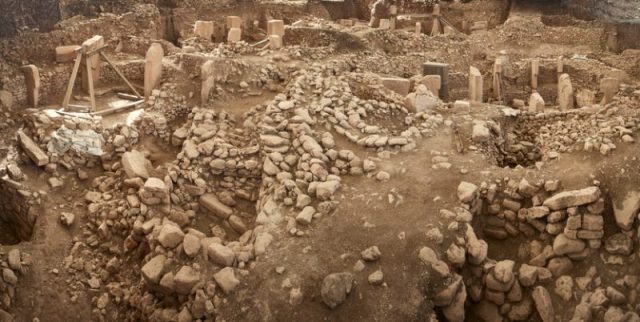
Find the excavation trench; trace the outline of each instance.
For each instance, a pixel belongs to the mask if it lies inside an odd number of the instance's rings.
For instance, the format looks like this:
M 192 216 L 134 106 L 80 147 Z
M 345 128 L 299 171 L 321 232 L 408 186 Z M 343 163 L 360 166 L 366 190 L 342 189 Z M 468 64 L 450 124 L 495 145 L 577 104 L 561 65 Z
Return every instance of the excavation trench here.
M 540 269 L 549 272 L 549 277 L 541 278 L 533 285 L 523 285 L 521 278 L 515 293 L 513 288 L 502 292 L 492 290 L 487 281 L 492 269 L 487 266 L 482 269 L 468 263 L 462 267 L 461 274 L 470 297 L 467 310 L 469 319 L 474 321 L 481 319 L 482 312 L 489 306 L 497 308 L 502 316 L 512 319 L 522 307 L 531 304 L 531 294 L 536 285 L 548 283 L 565 275 L 575 278 L 588 275 L 588 270 L 595 268 L 599 272 L 606 271 L 608 258 L 608 238 L 620 233 L 615 221 L 611 199 L 608 195 L 602 194 L 597 201 L 579 206 L 553 210 L 546 216 L 531 215 L 541 209 L 540 205 L 542 201 L 560 192 L 561 190 L 548 191 L 542 187 L 534 194 L 527 196 L 520 196 L 520 189 L 511 181 L 504 190 L 498 190 L 493 197 L 483 197 L 477 206 L 479 210 L 473 218 L 472 225 L 480 238 L 488 243 L 488 258 L 499 262 L 511 260 L 515 262 L 513 272 L 518 282 L 519 268 L 525 264 L 539 268 L 538 275 L 542 276 Z M 571 231 L 577 232 L 577 240 L 583 242 L 585 246 L 583 251 L 561 255 L 556 254 L 556 239 L 561 235 L 570 236 Z M 551 287 L 550 292 L 555 303 L 565 303 L 573 306 L 579 304 L 579 298 L 562 299 L 558 293 L 553 292 Z M 602 274 L 599 278 L 605 286 L 615 282 L 616 275 Z M 562 313 L 562 320 L 570 320 L 574 311 L 568 310 Z M 580 218 L 577 228 L 575 222 L 576 217 Z M 537 318 L 534 312 L 528 319 Z

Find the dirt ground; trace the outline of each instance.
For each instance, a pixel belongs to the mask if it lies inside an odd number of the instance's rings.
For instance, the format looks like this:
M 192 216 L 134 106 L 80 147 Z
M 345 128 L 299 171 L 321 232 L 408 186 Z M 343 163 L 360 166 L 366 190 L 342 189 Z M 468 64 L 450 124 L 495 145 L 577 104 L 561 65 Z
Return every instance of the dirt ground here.
M 573 150 L 553 158 L 547 156 L 555 151 L 542 135 L 536 143 L 545 155 L 528 166 L 502 167 L 492 151 L 502 144 L 474 142 L 475 121 L 499 123 L 504 133 L 492 133 L 492 140 L 503 140 L 521 129 L 512 127 L 501 110 L 513 101 L 485 105 L 464 110 L 454 108 L 454 101 L 466 98 L 469 66 L 481 67 L 487 84 L 491 82 L 491 68 L 500 50 L 506 50 L 518 74 L 508 85 L 509 94 L 528 102 L 529 59 L 536 58 L 551 60 L 564 55 L 575 83 L 593 83 L 595 88 L 606 67 L 626 76 L 613 106 L 620 109 L 619 113 L 601 114 L 579 129 L 581 136 L 609 121 L 611 129 L 638 115 L 639 95 L 636 52 L 614 55 L 603 50 L 606 35 L 603 22 L 580 20 L 554 11 L 555 3 L 531 4 L 514 0 L 505 21 L 491 29 L 467 35 L 414 35 L 411 28 L 385 32 L 367 27 L 364 20 L 349 28 L 310 16 L 302 16 L 295 44 L 284 51 L 260 51 L 248 45 L 248 54 L 239 54 L 228 48 L 195 50 L 206 60 L 217 55 L 245 64 L 216 81 L 215 98 L 205 109 L 216 115 L 212 117 L 189 112 L 175 116 L 166 110 L 200 106 L 200 63 L 191 70 L 184 70 L 191 62 L 182 53 L 165 57 L 169 78 L 179 88 L 167 98 L 156 92 L 156 105 L 147 109 L 152 122 L 162 116 L 170 128 L 166 137 L 156 128 L 147 135 L 139 124 L 140 139 L 94 166 L 85 168 L 87 179 L 79 180 L 77 172 L 60 166 L 49 172 L 32 164 L 24 154 L 9 149 L 7 159 L 15 159 L 25 177 L 21 183 L 43 199 L 31 240 L 14 245 L 0 245 L 3 269 L 8 251 L 19 248 L 28 271 L 21 272 L 10 307 L 1 306 L 18 321 L 188 321 L 371 321 L 446 321 L 442 307 L 435 306 L 432 290 L 448 283 L 428 270 L 418 254 L 427 245 L 445 260 L 448 246 L 459 242 L 458 219 L 444 217 L 440 210 L 461 207 L 458 186 L 463 180 L 477 185 L 523 179 L 559 180 L 563 191 L 598 185 L 605 200 L 604 237 L 619 233 L 610 201 L 624 192 L 636 189 L 640 180 L 640 146 L 615 140 L 616 149 L 608 154 Z M 133 237 L 143 222 L 135 215 L 101 221 L 88 209 L 87 192 L 102 192 L 102 203 L 121 201 L 123 205 L 107 207 L 129 209 L 127 196 L 138 196 L 128 184 L 119 159 L 123 151 L 142 150 L 162 181 L 172 183 L 168 196 L 172 211 L 195 214 L 180 230 L 194 229 L 213 239 L 220 230 L 227 230 L 224 243 L 232 249 L 246 234 L 235 231 L 228 219 L 207 214 L 195 196 L 183 196 L 202 179 L 208 193 L 223 194 L 229 185 L 255 184 L 255 200 L 246 200 L 233 193 L 233 212 L 258 216 L 265 207 L 259 203 L 278 186 L 277 176 L 267 174 L 265 159 L 273 157 L 261 138 L 274 133 L 297 141 L 303 150 L 296 121 L 269 115 L 283 99 L 299 99 L 311 111 L 328 91 L 338 91 L 337 80 L 356 79 L 367 81 L 371 74 L 407 77 L 419 74 L 426 59 L 451 63 L 450 84 L 451 102 L 443 102 L 430 115 L 441 114 L 444 123 L 411 139 L 416 148 L 405 151 L 400 147 L 365 148 L 337 132 L 338 117 L 319 108 L 310 115 L 319 120 L 312 130 L 335 137 L 335 150 L 350 150 L 362 160 L 375 160 L 376 170 L 360 175 L 341 175 L 340 189 L 330 197 L 339 204 L 331 214 L 316 214 L 301 236 L 294 236 L 286 220 L 293 220 L 300 209 L 287 208 L 284 221 L 271 226 L 272 241 L 265 254 L 231 264 L 240 283 L 233 292 L 223 292 L 214 274 L 220 267 L 198 257 L 186 258 L 181 247 L 161 247 L 157 236 L 169 217 L 160 207 L 149 207 L 163 216 L 149 236 Z M 242 151 L 258 145 L 259 177 L 208 173 L 212 157 L 188 160 L 185 144 L 172 145 L 173 132 L 185 125 L 192 140 L 196 131 L 208 131 L 215 122 L 218 147 L 227 145 Z M 195 267 L 201 278 L 188 294 L 168 294 L 139 272 L 158 253 L 171 258 L 171 265 Z M 619 286 L 624 276 L 640 276 L 637 248 L 619 263 L 609 264 L 603 246 L 583 260 L 575 261 L 569 275 L 579 277 L 595 266 L 602 286 Z M 496 261 L 513 259 L 518 267 L 531 259 L 520 254 L 535 238 L 516 237 L 499 241 L 483 234 L 484 214 L 479 214 L 471 224 L 488 244 L 490 262 L 481 271 L 488 274 Z M 355 275 L 353 290 L 334 310 L 326 305 L 320 290 L 327 274 L 349 271 Z M 413 113 L 397 112 L 367 116 L 366 121 L 393 135 L 420 126 Z M 571 320 L 584 292 L 576 290 L 568 302 L 553 291 L 553 280 L 548 287 L 557 322 Z M 215 295 L 206 295 L 214 313 L 190 318 L 178 317 L 179 312 L 193 311 L 199 292 L 212 283 Z M 19 121 L 2 131 L 5 145 L 17 145 L 12 136 L 18 128 L 30 128 L 17 112 L 11 118 Z M 356 269 L 362 251 L 374 245 L 380 249 L 381 258 Z M 310 76 L 304 89 L 291 85 L 304 73 L 318 66 L 337 66 Z M 241 244 L 251 249 L 260 230 L 255 218 L 246 218 L 249 243 Z M 390 102 L 400 96 L 385 89 L 361 85 L 375 94 L 363 99 L 375 100 L 378 94 Z M 638 312 L 637 291 L 630 287 L 624 312 Z M 466 321 L 488 320 L 473 313 L 478 301 L 465 300 Z M 102 119 L 104 129 L 126 121 L 126 112 Z M 75 223 L 68 228 L 59 223 L 62 212 L 75 213 Z M 40 110 L 59 107 L 60 93 L 46 99 Z M 371 285 L 368 276 L 379 269 L 385 276 L 383 285 Z M 537 302 L 527 321 L 543 321 Z M 593 310 L 595 321 L 607 320 L 604 306 Z M 291 304 L 291 290 L 301 289 L 302 303 Z M 48 181 L 54 175 L 63 181 L 62 187 L 52 188 Z M 473 269 L 460 267 L 450 269 L 468 278 Z M 556 111 L 556 93 L 547 103 L 547 113 Z M 304 179 L 295 167 L 290 173 L 297 185 Z M 115 257 L 121 263 L 111 272 L 105 264 Z M 100 191 L 104 178 L 113 178 L 116 184 Z M 139 239 L 133 251 L 125 251 L 127 240 Z M 435 227 L 443 236 L 436 241 L 430 235 Z M 554 240 L 547 234 L 537 239 L 549 244 Z M 221 115 L 229 115 L 231 126 L 225 127 Z M 381 171 L 389 175 L 388 181 L 375 178 Z M 108 230 L 111 240 L 102 240 L 101 232 Z M 104 147 L 113 145 L 114 137 L 108 137 Z M 109 294 L 108 303 L 101 305 L 104 294 Z M 332 105 L 347 96 L 335 96 Z M 555 92 L 556 83 L 544 85 Z M 638 242 L 637 232 L 631 232 L 634 242 Z M 280 81 L 259 79 L 265 75 Z M 585 144 L 576 138 L 574 146 Z M 314 208 L 322 201 L 313 199 Z

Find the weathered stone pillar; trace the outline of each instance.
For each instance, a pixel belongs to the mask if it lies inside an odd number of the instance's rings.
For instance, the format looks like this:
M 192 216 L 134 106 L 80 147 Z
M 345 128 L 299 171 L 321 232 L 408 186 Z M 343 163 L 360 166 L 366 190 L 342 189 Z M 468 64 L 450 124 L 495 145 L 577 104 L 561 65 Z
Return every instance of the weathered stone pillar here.
M 27 89 L 27 99 L 30 106 L 35 108 L 38 107 L 39 100 L 40 78 L 39 72 L 38 68 L 34 65 L 27 65 L 20 68 L 24 72 Z
M 162 74 L 162 61 L 164 56 L 164 52 L 162 47 L 160 43 L 152 43 L 146 54 L 145 59 L 144 89 L 145 102 L 149 98 L 154 88 L 158 86 L 161 80 Z
M 483 77 L 479 70 L 471 65 L 469 73 L 469 100 L 472 102 L 483 102 Z
M 574 92 L 570 77 L 566 72 L 559 77 L 558 86 L 558 98 L 559 106 L 560 110 L 566 110 L 574 108 Z

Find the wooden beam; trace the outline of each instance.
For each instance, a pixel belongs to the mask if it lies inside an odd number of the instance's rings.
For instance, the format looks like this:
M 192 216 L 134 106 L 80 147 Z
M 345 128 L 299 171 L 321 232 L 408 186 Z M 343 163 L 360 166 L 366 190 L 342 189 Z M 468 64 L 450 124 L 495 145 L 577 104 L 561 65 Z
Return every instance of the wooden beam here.
M 96 111 L 95 95 L 94 90 L 94 86 L 92 74 L 92 67 L 89 61 L 87 61 L 85 56 L 85 62 L 87 70 L 87 74 L 89 89 L 90 98 L 91 106 L 91 112 Z
M 125 82 L 132 91 L 140 98 L 142 98 L 142 97 L 132 84 L 129 81 L 119 70 L 112 62 L 107 56 L 107 55 L 102 52 L 99 53 L 116 72 Z
M 102 50 L 108 47 L 108 45 L 104 45 L 100 47 L 99 47 L 85 53 L 85 55 L 88 59 L 89 58 L 94 55 L 98 53 L 101 53 L 101 49 Z
M 71 97 L 77 75 L 82 57 L 82 52 L 78 52 L 75 61 L 70 80 L 69 81 L 63 102 L 62 107 L 64 109 L 68 107 Z
M 93 115 L 106 115 L 118 112 L 125 109 L 139 105 L 143 103 L 144 103 L 144 99 L 128 103 L 125 105 L 107 109 L 91 113 Z

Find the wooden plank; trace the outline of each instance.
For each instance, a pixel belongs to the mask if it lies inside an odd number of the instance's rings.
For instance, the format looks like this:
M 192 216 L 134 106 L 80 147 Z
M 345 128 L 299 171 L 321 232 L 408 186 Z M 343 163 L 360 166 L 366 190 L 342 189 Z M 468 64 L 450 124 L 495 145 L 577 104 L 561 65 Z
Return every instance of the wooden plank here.
M 118 112 L 141 104 L 144 103 L 144 99 L 140 99 L 142 100 L 135 101 L 122 106 L 107 109 L 91 113 L 93 115 L 106 115 Z
M 101 53 L 101 49 L 102 50 L 108 47 L 108 45 L 104 45 L 102 46 L 97 48 L 89 51 L 85 53 L 85 56 L 88 58 L 96 54 Z
M 92 67 L 89 61 L 86 61 L 87 75 L 88 79 L 89 93 L 90 94 L 91 110 L 92 112 L 96 110 L 95 96 L 94 89 L 94 85 L 92 75 Z
M 142 97 L 135 88 L 129 81 L 119 70 L 106 55 L 102 52 L 99 53 L 116 72 L 125 82 L 129 87 L 137 96 L 141 98 Z
M 133 101 L 141 99 L 140 98 L 140 97 L 133 95 L 125 93 L 120 93 L 119 91 L 116 95 L 121 98 Z
M 74 85 L 78 72 L 80 65 L 80 64 L 82 57 L 82 53 L 83 52 L 79 51 L 76 56 L 76 57 L 70 80 L 69 81 L 67 88 L 62 106 L 63 109 L 68 107 L 71 97 Z

